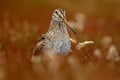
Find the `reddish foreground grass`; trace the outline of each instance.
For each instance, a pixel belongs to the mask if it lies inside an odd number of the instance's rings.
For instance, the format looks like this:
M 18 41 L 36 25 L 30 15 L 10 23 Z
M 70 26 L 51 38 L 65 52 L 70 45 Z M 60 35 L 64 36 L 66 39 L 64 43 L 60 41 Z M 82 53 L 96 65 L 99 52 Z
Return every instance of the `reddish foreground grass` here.
M 0 22 L 0 80 L 120 80 L 120 59 L 119 55 L 120 48 L 119 25 L 120 25 L 118 19 L 117 21 L 113 21 L 108 19 L 102 18 L 95 18 L 87 17 L 85 21 L 84 22 L 84 28 L 85 29 L 81 30 L 77 27 L 76 26 L 78 34 L 78 35 L 74 36 L 76 35 L 71 34 L 71 37 L 76 38 L 77 42 L 81 42 L 87 40 L 93 40 L 95 43 L 91 45 L 88 45 L 80 50 L 77 50 L 75 47 L 76 44 L 72 44 L 72 51 L 69 56 L 55 56 L 54 60 L 48 60 L 48 57 L 41 57 L 37 60 L 40 60 L 38 61 L 31 62 L 30 60 L 32 51 L 37 40 L 41 33 L 45 31 L 42 30 L 47 30 L 48 27 L 41 26 L 37 23 L 35 23 L 27 21 L 22 20 L 22 21 L 14 19 L 15 18 L 4 17 Z M 79 24 L 79 22 L 77 22 L 73 24 Z

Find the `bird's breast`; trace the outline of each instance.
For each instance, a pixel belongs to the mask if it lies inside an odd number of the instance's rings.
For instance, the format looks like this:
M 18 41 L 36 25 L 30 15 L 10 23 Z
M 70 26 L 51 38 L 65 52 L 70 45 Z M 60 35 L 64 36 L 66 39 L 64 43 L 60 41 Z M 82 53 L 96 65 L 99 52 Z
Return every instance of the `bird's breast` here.
M 71 44 L 70 39 L 68 34 L 64 34 L 63 36 L 62 34 L 57 36 L 56 36 L 53 41 L 53 48 L 55 53 L 60 53 L 61 54 L 68 53 L 69 52 L 71 48 Z
M 48 33 L 50 39 L 49 44 L 51 47 L 51 49 L 54 53 L 63 54 L 67 53 L 65 54 L 69 53 L 69 52 L 71 48 L 71 44 L 69 35 L 67 31 L 66 25 L 63 23 L 60 24 L 53 28 L 50 28 L 49 32 Z

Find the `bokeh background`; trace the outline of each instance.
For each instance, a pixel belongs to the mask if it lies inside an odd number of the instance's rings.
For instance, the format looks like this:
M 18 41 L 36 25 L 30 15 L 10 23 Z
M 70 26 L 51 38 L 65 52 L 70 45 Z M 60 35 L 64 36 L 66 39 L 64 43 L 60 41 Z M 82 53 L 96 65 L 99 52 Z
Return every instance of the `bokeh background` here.
M 120 1 L 118 0 L 0 0 L 0 80 L 120 80 L 120 25 Z M 76 35 L 72 34 L 69 30 L 71 37 L 77 41 L 77 43 L 90 40 L 95 42 L 93 43 L 95 44 L 91 44 L 84 47 L 79 50 L 74 47 L 78 44 L 72 44 L 72 51 L 69 56 L 56 56 L 56 60 L 47 60 L 46 58 L 42 57 L 36 58 L 32 63 L 31 60 L 31 55 L 36 42 L 39 38 L 40 35 L 44 32 L 46 32 L 49 27 L 50 22 L 52 13 L 55 8 L 61 8 L 65 10 L 67 15 L 67 19 L 75 28 L 78 34 Z

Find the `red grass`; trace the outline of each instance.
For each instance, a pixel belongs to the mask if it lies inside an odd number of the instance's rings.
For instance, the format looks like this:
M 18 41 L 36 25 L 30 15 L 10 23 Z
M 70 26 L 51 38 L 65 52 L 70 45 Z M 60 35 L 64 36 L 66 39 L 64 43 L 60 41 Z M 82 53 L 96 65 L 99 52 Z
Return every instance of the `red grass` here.
M 119 50 L 120 46 L 119 41 L 120 43 L 119 30 L 118 31 L 119 24 L 117 24 L 118 20 L 114 23 L 108 22 L 110 21 L 106 18 L 101 19 L 97 18 L 89 17 L 86 18 L 84 30 L 82 31 L 77 30 L 79 35 L 75 36 L 71 34 L 71 37 L 75 37 L 78 42 L 88 40 L 93 40 L 96 44 L 88 45 L 80 50 L 75 49 L 76 44 L 72 44 L 72 51 L 69 56 L 55 56 L 54 60 L 49 60 L 48 58 L 50 57 L 40 57 L 40 61 L 36 61 L 32 63 L 30 60 L 31 58 L 31 54 L 33 50 L 35 44 L 41 33 L 45 31 L 42 30 L 47 30 L 48 27 L 41 26 L 37 23 L 26 21 L 15 20 L 14 18 L 9 19 L 9 16 L 5 18 L 0 22 L 0 80 L 6 80 L 4 79 L 11 80 L 119 80 L 120 78 L 120 60 L 117 61 L 113 58 L 107 59 L 108 51 L 111 45 L 114 45 L 119 55 Z M 112 42 L 109 43 L 107 47 L 104 46 L 106 45 L 101 43 L 102 38 L 107 35 L 112 38 Z M 96 53 L 94 54 L 95 49 L 99 49 L 101 53 Z M 116 28 L 115 28 L 109 25 L 115 25 Z M 98 56 L 94 55 L 98 54 Z M 113 54 L 114 56 L 114 51 Z

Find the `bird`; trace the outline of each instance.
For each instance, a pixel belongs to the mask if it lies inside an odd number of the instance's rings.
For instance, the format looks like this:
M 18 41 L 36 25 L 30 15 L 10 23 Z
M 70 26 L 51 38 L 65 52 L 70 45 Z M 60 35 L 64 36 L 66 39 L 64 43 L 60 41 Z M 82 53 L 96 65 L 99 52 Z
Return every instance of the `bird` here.
M 70 25 L 66 19 L 66 14 L 65 10 L 64 10 L 60 8 L 56 9 L 55 9 L 52 14 L 52 18 L 50 24 L 50 26 L 47 32 L 41 35 L 38 41 L 35 46 L 34 50 L 33 51 L 33 55 L 37 52 L 42 52 L 44 54 L 50 54 L 55 53 L 53 54 L 58 54 L 62 55 L 62 54 L 64 55 L 69 54 L 69 53 L 71 49 L 71 45 L 70 36 L 68 32 L 68 31 L 67 27 L 68 28 L 75 34 L 77 34 L 76 32 Z

